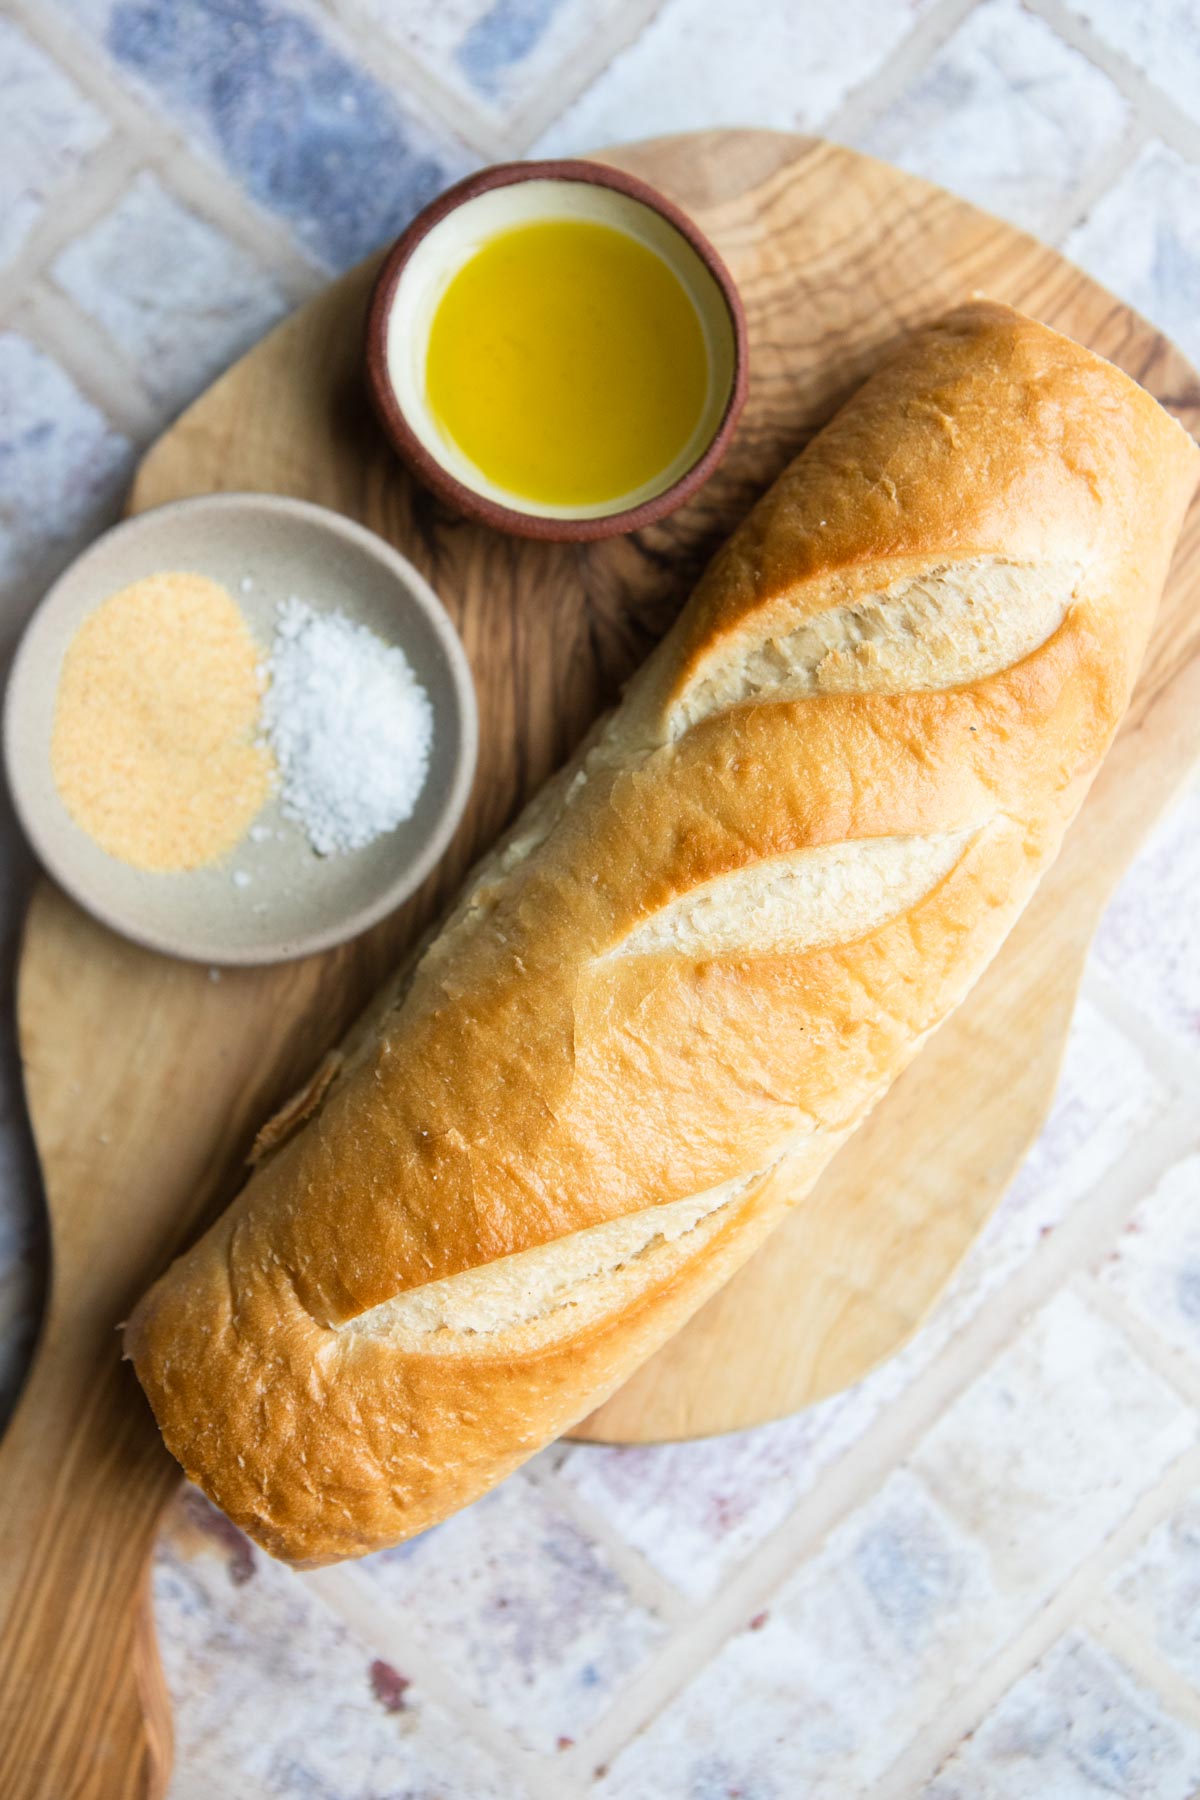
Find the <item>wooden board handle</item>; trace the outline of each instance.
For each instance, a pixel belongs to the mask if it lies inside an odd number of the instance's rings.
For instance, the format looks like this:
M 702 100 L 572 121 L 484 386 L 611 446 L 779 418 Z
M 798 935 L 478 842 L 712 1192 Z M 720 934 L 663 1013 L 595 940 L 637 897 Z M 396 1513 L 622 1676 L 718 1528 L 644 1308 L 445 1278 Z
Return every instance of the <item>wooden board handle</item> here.
M 150 1556 L 162 1508 L 179 1483 L 179 1472 L 163 1445 L 130 1371 L 121 1364 L 111 1321 L 100 1331 L 73 1329 L 68 1337 L 53 1334 L 53 1317 L 9 1429 L 0 1443 L 0 1749 L 0 1795 L 16 1800 L 158 1800 L 165 1793 L 171 1762 L 170 1706 L 157 1653 L 149 1595 Z
M 151 1800 L 164 1792 L 170 1764 L 170 1710 L 158 1660 L 148 1596 L 149 1562 L 161 1511 L 181 1480 L 130 1367 L 121 1362 L 118 1325 L 150 1282 L 235 1184 L 254 1129 L 313 1064 L 317 1030 L 335 1035 L 345 1016 L 321 997 L 323 977 L 336 978 L 337 957 L 275 971 L 229 971 L 216 983 L 206 969 L 157 957 L 115 937 L 44 881 L 31 900 L 20 967 L 18 1019 L 25 1087 L 45 1186 L 52 1238 L 52 1285 L 39 1352 L 0 1455 L 0 1798 L 19 1800 Z M 247 1011 L 264 980 L 277 996 L 310 998 L 315 1020 L 311 1037 L 283 1007 L 276 1043 L 246 1027 Z M 212 1058 L 207 1070 L 196 1059 L 200 1043 Z

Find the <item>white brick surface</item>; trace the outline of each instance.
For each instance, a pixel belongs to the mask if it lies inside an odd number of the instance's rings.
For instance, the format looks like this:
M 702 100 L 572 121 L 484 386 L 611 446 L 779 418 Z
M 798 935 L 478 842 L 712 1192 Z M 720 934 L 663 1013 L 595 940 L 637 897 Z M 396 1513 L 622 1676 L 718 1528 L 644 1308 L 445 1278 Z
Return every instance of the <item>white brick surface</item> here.
M 1200 1050 L 1200 956 L 1197 952 L 1197 895 L 1200 891 L 1200 787 L 1193 786 L 1164 821 L 1126 875 L 1102 921 L 1094 951 L 1095 964 L 1125 997 L 1167 1034 L 1194 1051 Z
M 910 1461 L 947 1512 L 988 1546 L 998 1581 L 1030 1605 L 1044 1600 L 1127 1513 L 1131 1505 L 1197 1437 L 1197 1420 L 1176 1394 L 1136 1356 L 1122 1335 L 1072 1294 L 1063 1293 L 1030 1322 L 1018 1340 L 937 1422 Z
M 401 1612 L 424 1647 L 452 1673 L 468 1696 L 531 1747 L 553 1752 L 560 1738 L 575 1738 L 600 1715 L 661 1637 L 660 1624 L 633 1598 L 604 1555 L 534 1483 L 521 1475 L 421 1539 L 369 1559 L 362 1567 L 379 1596 Z
M 1135 162 L 1064 243 L 1065 253 L 1168 333 L 1195 363 L 1200 363 L 1200 312 L 1193 298 L 1200 289 L 1200 168 L 1160 142 L 1146 146 Z
M 1198 1695 L 1200 1695 L 1200 1487 L 1194 1496 L 1154 1531 L 1134 1555 L 1113 1574 L 1107 1589 L 1113 1601 Z
M 1168 1343 L 1189 1356 L 1200 1384 L 1200 1156 L 1192 1156 L 1165 1175 L 1153 1195 L 1139 1208 L 1101 1268 L 1101 1281 Z
M 1113 1800 L 1192 1800 L 1200 1774 L 1200 1734 L 1170 1714 L 1131 1671 L 1082 1633 L 1071 1633 L 1008 1693 L 937 1778 L 924 1791 L 923 1800 Z
M 29 584 L 56 571 L 56 560 L 85 528 L 97 526 L 114 514 L 132 463 L 132 448 L 51 358 L 16 332 L 0 330 L 0 595 L 7 589 L 14 598 L 1 623 L 7 643 L 33 594 Z
M 1035 232 L 1046 232 L 1061 218 L 1098 157 L 1107 152 L 1130 123 L 1130 109 L 1109 79 L 1015 0 L 984 0 L 869 132 L 861 146 L 873 154 L 920 174 Z
M 992 1584 L 985 1547 L 965 1533 L 920 1481 L 904 1471 L 893 1476 L 878 1495 L 835 1532 L 826 1545 L 726 1647 L 695 1681 L 616 1762 L 599 1790 L 606 1800 L 643 1800 L 643 1796 L 747 1794 L 767 1800 L 844 1800 L 866 1793 L 896 1752 L 1005 1633 L 1013 1607 Z
M 285 309 L 282 292 L 247 253 L 180 203 L 152 174 L 141 174 L 109 214 L 81 236 L 57 258 L 52 268 L 56 283 L 106 330 L 154 397 L 172 411 L 178 410 L 275 322 Z
M 601 1791 L 617 1800 L 660 1791 L 674 1769 L 686 1794 L 718 1793 L 720 1781 L 754 1794 L 863 1795 L 914 1733 L 1042 1606 L 1064 1577 L 1124 1517 L 1133 1501 L 1194 1441 L 1195 1425 L 1187 1410 L 1111 1328 L 1066 1294 L 1053 1303 L 929 1433 L 902 1472 L 834 1534 L 823 1550 L 617 1762 Z M 732 1743 L 719 1695 L 740 1725 Z
M 860 1388 L 792 1418 L 749 1432 L 669 1446 L 621 1447 L 578 1446 L 569 1452 L 561 1476 L 668 1580 L 690 1597 L 703 1598 L 811 1491 L 821 1472 L 860 1436 L 877 1412 L 874 1396 Z
M 177 1505 L 154 1566 L 154 1596 L 164 1668 L 175 1709 L 176 1767 L 169 1800 L 294 1800 L 336 1795 L 338 1800 L 376 1800 L 385 1793 L 420 1800 L 524 1800 L 524 1787 L 498 1769 L 424 1693 L 331 1615 L 297 1577 L 254 1551 L 194 1493 Z
M 722 0 L 666 0 L 654 20 L 536 145 L 537 154 L 558 154 L 670 132 L 724 124 L 787 128 L 815 126 L 830 115 L 853 88 L 877 71 L 923 11 L 920 0 L 843 0 L 840 5 L 800 8 L 788 0 L 763 0 L 751 8 L 733 9 Z
M 497 6 L 496 0 L 440 0 L 437 5 L 397 6 L 390 0 L 361 0 L 362 10 L 374 26 L 394 40 L 492 126 L 509 127 L 523 106 L 540 95 L 548 82 L 560 90 L 573 84 L 575 62 L 586 54 L 598 23 L 597 8 L 586 0 L 526 0 Z
M 419 207 L 466 166 L 468 159 L 451 132 L 433 127 L 420 85 L 392 91 L 373 71 L 378 36 L 367 24 L 358 50 L 333 9 L 312 0 L 165 0 L 70 0 L 70 21 L 80 43 L 109 67 L 131 101 L 146 110 L 148 136 L 161 142 L 169 130 L 182 135 L 195 153 L 195 168 L 239 188 L 246 200 L 290 233 L 308 256 L 329 269 L 343 269 L 395 235 Z M 530 0 L 497 0 L 497 10 L 522 9 Z
M 0 266 L 10 261 L 22 247 L 33 228 L 88 155 L 108 134 L 108 122 L 59 68 L 12 22 L 0 17 Z
M 1200 122 L 1200 12 L 1192 0 L 1067 0 L 1068 7 L 1093 29 L 1100 39 L 1120 52 L 1132 66 L 1173 99 L 1189 115 Z

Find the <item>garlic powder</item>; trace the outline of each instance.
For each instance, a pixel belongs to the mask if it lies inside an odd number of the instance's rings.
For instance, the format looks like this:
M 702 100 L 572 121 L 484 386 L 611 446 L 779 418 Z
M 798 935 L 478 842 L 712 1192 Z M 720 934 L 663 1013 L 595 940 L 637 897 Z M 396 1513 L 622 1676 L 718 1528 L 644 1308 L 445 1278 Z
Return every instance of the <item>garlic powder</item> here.
M 271 759 L 256 734 L 262 682 L 260 652 L 236 603 L 223 586 L 197 573 L 167 571 L 141 579 L 100 603 L 83 621 L 66 651 L 57 693 L 51 745 L 52 774 L 68 813 L 110 855 L 143 870 L 163 873 L 195 870 L 218 860 L 239 841 L 271 793 Z

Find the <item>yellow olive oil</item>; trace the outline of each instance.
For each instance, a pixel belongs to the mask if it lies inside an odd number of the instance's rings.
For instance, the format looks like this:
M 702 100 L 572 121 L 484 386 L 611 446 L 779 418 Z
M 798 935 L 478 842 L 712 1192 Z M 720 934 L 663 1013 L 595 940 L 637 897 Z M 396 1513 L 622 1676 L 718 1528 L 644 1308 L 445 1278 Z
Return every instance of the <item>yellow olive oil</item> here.
M 689 444 L 704 410 L 710 373 L 704 334 L 694 305 L 676 274 L 653 250 L 619 229 L 586 220 L 560 219 L 512 226 L 483 245 L 452 278 L 434 314 L 427 354 L 426 387 L 429 405 L 442 431 L 492 484 L 526 503 L 570 507 L 602 505 L 635 491 L 666 470 Z

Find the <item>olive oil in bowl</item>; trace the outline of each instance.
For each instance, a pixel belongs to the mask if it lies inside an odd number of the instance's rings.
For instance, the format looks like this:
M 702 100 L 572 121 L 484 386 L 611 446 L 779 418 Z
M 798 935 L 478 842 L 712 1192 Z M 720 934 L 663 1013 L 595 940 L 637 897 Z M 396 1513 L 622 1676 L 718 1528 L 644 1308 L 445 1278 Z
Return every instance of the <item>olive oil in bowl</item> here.
M 732 278 L 713 247 L 673 203 L 624 170 L 576 161 L 499 165 L 469 177 L 425 207 L 383 260 L 369 301 L 365 348 L 368 387 L 385 434 L 416 476 L 457 512 L 518 536 L 587 542 L 643 528 L 685 502 L 717 467 L 732 438 L 748 387 L 745 316 Z
M 424 371 L 429 407 L 441 431 L 489 484 L 523 502 L 566 508 L 598 506 L 637 493 L 687 456 L 703 419 L 710 382 L 709 356 L 700 317 L 680 278 L 656 252 L 622 229 L 590 219 L 558 218 L 514 225 L 491 238 L 454 273 L 433 316 Z

